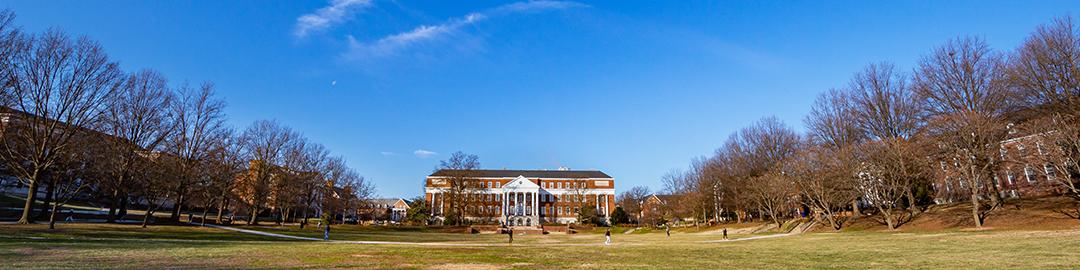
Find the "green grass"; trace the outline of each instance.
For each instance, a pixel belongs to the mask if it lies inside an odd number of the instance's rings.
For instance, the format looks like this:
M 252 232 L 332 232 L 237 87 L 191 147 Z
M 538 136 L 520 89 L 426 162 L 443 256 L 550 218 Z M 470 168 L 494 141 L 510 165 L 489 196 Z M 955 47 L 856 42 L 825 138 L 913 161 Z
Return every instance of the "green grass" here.
M 813 233 L 776 238 L 726 242 L 704 242 L 721 239 L 719 234 L 674 231 L 669 239 L 661 229 L 629 234 L 613 234 L 615 246 L 603 246 L 600 234 L 516 236 L 514 246 L 507 245 L 505 235 L 477 235 L 442 233 L 420 228 L 365 228 L 338 226 L 334 228 L 334 238 L 353 240 L 379 240 L 465 244 L 461 246 L 373 245 L 280 240 L 213 229 L 177 226 L 155 226 L 147 231 L 132 225 L 82 225 L 60 224 L 61 230 L 48 232 L 43 225 L 0 225 L 0 268 L 134 268 L 145 269 L 168 268 L 369 268 L 414 269 L 717 269 L 725 268 L 778 269 L 824 268 L 835 269 L 952 269 L 956 268 L 1003 269 L 1069 269 L 1080 263 L 1080 229 L 1049 231 L 1002 230 L 998 231 L 972 231 L 956 230 L 909 233 L 869 232 Z M 315 231 L 262 227 L 256 229 L 298 235 L 311 236 Z M 740 239 L 749 235 L 731 235 Z

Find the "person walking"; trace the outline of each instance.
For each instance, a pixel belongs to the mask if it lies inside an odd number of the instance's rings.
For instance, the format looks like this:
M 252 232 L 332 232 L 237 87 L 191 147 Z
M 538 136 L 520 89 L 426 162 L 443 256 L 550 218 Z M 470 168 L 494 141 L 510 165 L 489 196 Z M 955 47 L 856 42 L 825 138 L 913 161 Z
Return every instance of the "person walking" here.
M 510 228 L 509 231 L 509 244 L 512 245 L 513 241 L 513 234 L 514 236 L 513 228 Z
M 665 224 L 665 230 L 668 238 L 669 237 L 670 237 L 671 228 L 670 225 Z
M 325 226 L 324 233 L 324 241 L 329 241 L 330 227 L 329 223 Z
M 74 213 L 73 209 L 68 209 L 68 213 L 67 217 L 65 221 L 68 222 L 74 222 Z
M 723 238 L 721 239 L 725 240 L 728 240 L 728 231 L 726 227 L 722 229 Z
M 605 239 L 606 237 L 605 244 L 606 245 L 610 245 L 612 241 L 611 238 L 611 234 L 610 229 L 607 229 L 605 233 Z

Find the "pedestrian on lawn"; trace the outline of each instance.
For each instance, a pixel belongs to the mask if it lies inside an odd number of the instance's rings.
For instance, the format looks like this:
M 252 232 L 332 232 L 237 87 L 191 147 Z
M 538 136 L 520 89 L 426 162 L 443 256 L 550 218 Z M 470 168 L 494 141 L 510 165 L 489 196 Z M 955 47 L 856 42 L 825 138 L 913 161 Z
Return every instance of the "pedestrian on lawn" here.
M 329 241 L 330 227 L 329 223 L 328 223 L 324 230 L 324 241 Z
M 605 235 L 606 240 L 605 241 L 605 245 L 610 245 L 612 241 L 611 238 L 611 233 L 610 228 L 606 230 Z

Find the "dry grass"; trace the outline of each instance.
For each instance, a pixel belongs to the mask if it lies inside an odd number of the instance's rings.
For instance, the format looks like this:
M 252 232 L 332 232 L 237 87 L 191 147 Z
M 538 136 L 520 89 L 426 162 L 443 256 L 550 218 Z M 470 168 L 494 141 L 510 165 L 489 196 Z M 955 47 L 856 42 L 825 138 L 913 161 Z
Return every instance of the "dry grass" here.
M 708 243 L 702 242 L 720 239 L 718 235 L 698 233 L 677 233 L 668 238 L 661 231 L 639 234 L 614 234 L 615 245 L 602 246 L 602 236 L 597 234 L 526 236 L 515 237 L 514 246 L 507 245 L 501 236 L 454 234 L 420 231 L 382 231 L 400 239 L 408 237 L 419 241 L 436 239 L 444 243 L 467 244 L 463 246 L 369 245 L 300 241 L 283 241 L 225 231 L 194 227 L 162 226 L 141 232 L 121 225 L 69 225 L 66 231 L 48 232 L 43 225 L 21 226 L 1 225 L 0 260 L 6 263 L 0 267 L 28 268 L 306 268 L 453 269 L 696 269 L 735 268 L 768 269 L 793 268 L 832 268 L 836 269 L 895 268 L 1071 268 L 1080 263 L 1080 228 L 1060 230 L 1009 230 L 913 232 L 866 232 L 810 233 L 794 236 L 747 241 Z M 354 229 L 353 240 L 378 240 L 379 230 Z M 189 235 L 182 241 L 164 240 L 180 234 Z M 335 229 L 348 235 L 349 229 Z

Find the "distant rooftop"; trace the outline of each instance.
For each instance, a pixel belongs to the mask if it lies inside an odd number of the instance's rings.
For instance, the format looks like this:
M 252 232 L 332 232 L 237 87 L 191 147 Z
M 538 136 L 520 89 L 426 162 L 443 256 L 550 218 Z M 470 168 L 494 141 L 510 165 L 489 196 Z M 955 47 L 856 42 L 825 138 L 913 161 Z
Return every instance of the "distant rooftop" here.
M 598 170 L 472 170 L 470 173 L 472 177 L 512 177 L 523 176 L 529 178 L 612 178 L 612 177 Z M 447 170 L 443 169 L 435 172 L 429 176 L 451 176 L 455 172 L 461 170 Z

